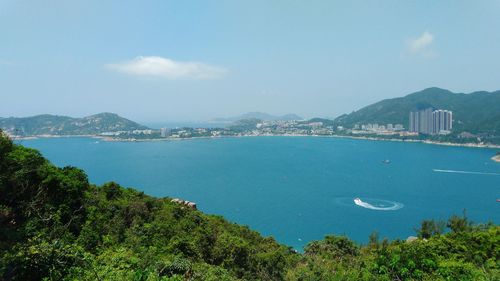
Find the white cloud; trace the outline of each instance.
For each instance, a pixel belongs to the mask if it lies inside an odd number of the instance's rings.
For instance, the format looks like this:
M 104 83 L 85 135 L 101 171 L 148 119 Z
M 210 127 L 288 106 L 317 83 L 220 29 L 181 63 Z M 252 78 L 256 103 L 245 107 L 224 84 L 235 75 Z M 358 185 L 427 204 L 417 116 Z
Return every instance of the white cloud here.
M 421 55 L 427 57 L 431 57 L 435 55 L 434 51 L 430 49 L 434 40 L 434 35 L 427 31 L 424 31 L 419 37 L 408 40 L 407 45 L 407 50 L 409 54 L 414 55 Z
M 181 62 L 166 58 L 154 56 L 140 56 L 131 60 L 119 63 L 107 64 L 106 67 L 119 72 L 132 75 L 164 78 L 172 80 L 179 79 L 196 79 L 200 80 L 207 79 L 215 79 L 223 77 L 228 71 L 224 68 L 199 62 Z

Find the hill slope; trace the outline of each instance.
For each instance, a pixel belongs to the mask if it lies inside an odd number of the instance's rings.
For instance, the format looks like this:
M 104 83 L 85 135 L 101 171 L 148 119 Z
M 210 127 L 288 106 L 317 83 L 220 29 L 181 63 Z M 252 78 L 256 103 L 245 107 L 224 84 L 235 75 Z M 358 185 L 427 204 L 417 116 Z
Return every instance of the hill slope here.
M 39 115 L 31 117 L 17 118 L 18 117 L 0 118 L 0 128 L 9 133 L 15 135 L 27 136 L 46 135 L 91 135 L 105 132 L 138 130 L 147 129 L 147 127 L 134 122 L 113 113 L 102 113 L 81 118 L 74 118 L 65 116 L 49 115 Z
M 419 238 L 411 242 L 379 240 L 376 234 L 371 235 L 369 244 L 361 247 L 344 236 L 328 236 L 323 240 L 309 243 L 301 255 L 291 249 L 246 227 L 229 222 L 218 216 L 208 215 L 165 198 L 155 198 L 138 191 L 121 187 L 114 182 L 98 186 L 89 184 L 85 172 L 73 167 L 58 168 L 42 157 L 38 151 L 14 144 L 0 132 L 0 280 L 117 280 L 155 281 L 206 280 L 394 280 L 497 280 L 500 275 L 500 226 L 490 225 L 472 226 L 465 217 L 453 217 L 448 221 L 449 233 L 442 234 L 441 222 L 424 221 L 418 232 Z
M 449 110 L 453 111 L 454 125 L 453 130 L 458 132 L 465 131 L 495 135 L 500 135 L 500 91 L 492 92 L 479 91 L 468 94 L 450 92 L 450 91 L 438 88 L 429 88 L 419 92 L 413 93 L 403 97 L 383 100 L 374 104 L 365 107 L 350 114 L 340 116 L 335 120 L 338 125 L 342 125 L 347 127 L 351 127 L 355 124 L 378 123 L 382 124 L 391 123 L 395 124 L 399 123 L 408 128 L 409 112 L 430 107 Z

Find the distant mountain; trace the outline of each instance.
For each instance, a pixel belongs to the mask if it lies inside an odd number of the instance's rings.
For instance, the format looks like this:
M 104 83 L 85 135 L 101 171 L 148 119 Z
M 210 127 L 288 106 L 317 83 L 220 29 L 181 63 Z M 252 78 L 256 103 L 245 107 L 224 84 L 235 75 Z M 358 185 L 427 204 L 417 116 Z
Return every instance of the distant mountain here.
M 146 126 L 144 126 L 113 113 L 102 113 L 81 118 L 74 118 L 65 116 L 49 115 L 48 114 L 29 117 L 17 118 L 19 117 L 0 118 L 0 128 L 5 131 L 12 134 L 25 136 L 46 135 L 89 135 L 115 131 L 124 131 L 148 129 Z
M 217 118 L 212 121 L 221 122 L 232 122 L 240 120 L 252 119 L 256 119 L 264 121 L 281 120 L 287 120 L 285 121 L 294 120 L 302 120 L 303 118 L 295 114 L 288 114 L 280 116 L 277 116 L 261 112 L 251 112 L 238 116 L 226 118 Z
M 382 124 L 393 123 L 391 124 L 401 123 L 408 129 L 409 117 L 409 112 L 421 109 L 430 108 L 444 109 L 453 111 L 453 131 L 458 132 L 464 131 L 494 135 L 500 135 L 500 91 L 490 92 L 482 91 L 474 92 L 469 94 L 459 93 L 454 93 L 445 89 L 435 88 L 428 88 L 419 92 L 413 93 L 403 97 L 383 100 L 354 112 L 340 116 L 335 119 L 335 124 L 350 127 L 356 124 L 377 123 Z

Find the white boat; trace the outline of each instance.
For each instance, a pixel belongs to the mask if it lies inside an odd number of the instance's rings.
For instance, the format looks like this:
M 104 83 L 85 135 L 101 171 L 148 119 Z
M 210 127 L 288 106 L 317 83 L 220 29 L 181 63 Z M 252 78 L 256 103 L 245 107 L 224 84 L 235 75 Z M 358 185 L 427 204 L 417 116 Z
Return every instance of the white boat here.
M 362 202 L 363 201 L 359 198 L 355 198 L 354 201 L 354 202 L 356 205 L 360 205 Z

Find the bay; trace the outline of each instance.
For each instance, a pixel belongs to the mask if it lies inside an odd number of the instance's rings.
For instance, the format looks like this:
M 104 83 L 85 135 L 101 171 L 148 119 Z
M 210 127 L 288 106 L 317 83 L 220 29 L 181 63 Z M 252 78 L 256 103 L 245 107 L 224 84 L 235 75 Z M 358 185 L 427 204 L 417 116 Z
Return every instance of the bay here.
M 279 241 L 300 250 L 305 245 L 312 240 L 322 239 L 327 234 L 345 235 L 361 243 L 366 243 L 371 232 L 377 231 L 380 237 L 407 239 L 423 219 L 445 219 L 454 214 L 461 215 L 465 208 L 468 217 L 477 222 L 500 222 L 500 203 L 495 202 L 500 196 L 500 164 L 490 160 L 497 150 L 484 148 L 452 147 L 415 143 L 312 137 L 243 137 L 237 138 L 196 139 L 177 141 L 130 142 L 107 142 L 92 138 L 45 138 L 17 141 L 26 146 L 38 149 L 50 160 L 58 166 L 70 165 L 85 169 L 92 183 L 100 184 L 113 180 L 124 186 L 133 187 L 150 195 L 162 197 L 174 197 L 196 202 L 201 211 L 222 216 L 236 223 L 247 225 L 267 236 L 273 236 Z M 354 198 L 360 198 L 361 204 L 355 204 Z

